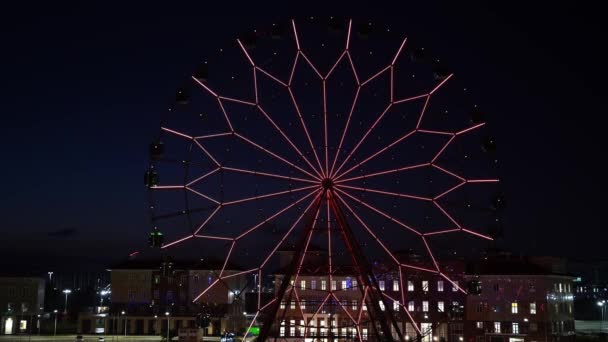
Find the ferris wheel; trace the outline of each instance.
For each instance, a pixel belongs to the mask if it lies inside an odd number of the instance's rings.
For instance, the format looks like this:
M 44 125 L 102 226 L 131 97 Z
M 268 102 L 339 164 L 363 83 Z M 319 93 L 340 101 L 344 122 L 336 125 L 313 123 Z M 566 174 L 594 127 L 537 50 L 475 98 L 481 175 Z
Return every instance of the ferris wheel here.
M 258 293 L 264 278 L 276 272 L 278 251 L 291 247 L 294 256 L 282 268 L 271 300 L 264 301 L 260 294 L 249 328 L 262 322 L 260 339 L 281 338 L 278 327 L 284 324 L 284 302 L 295 301 L 300 309 L 306 289 L 297 287 L 312 246 L 326 255 L 317 275 L 331 280 L 347 268 L 360 294 L 359 310 L 366 305 L 366 315 L 353 313 L 341 303 L 345 292 L 331 288 L 319 290 L 317 307 L 301 310 L 303 338 L 314 336 L 311 320 L 330 301 L 336 304 L 354 332 L 349 339 L 363 340 L 362 327 L 367 325 L 377 337 L 403 339 L 405 334 L 390 308 L 395 301 L 420 335 L 425 335 L 407 308 L 402 274 L 413 271 L 438 275 L 464 293 L 464 286 L 453 281 L 443 268 L 438 254 L 476 243 L 470 239 L 493 240 L 500 232 L 500 221 L 495 217 L 505 203 L 497 188 L 495 141 L 487 132 L 483 109 L 474 103 L 470 89 L 460 84 L 456 76 L 421 46 L 387 28 L 367 21 L 360 24 L 334 17 L 327 20 L 313 17 L 246 33 L 229 46 L 214 50 L 176 95 L 161 124 L 160 134 L 150 146 L 151 162 L 144 179 L 150 193 L 154 230 L 149 237 L 151 246 L 173 251 L 185 246 L 222 259 L 222 266 L 214 280 L 194 300 L 200 300 L 215 286 L 238 275 L 255 275 Z M 400 276 L 402 292 L 392 295 L 380 290 L 377 278 L 377 261 Z M 399 256 L 402 251 L 416 250 L 427 263 L 412 263 Z M 234 263 L 241 266 L 240 271 L 227 272 Z

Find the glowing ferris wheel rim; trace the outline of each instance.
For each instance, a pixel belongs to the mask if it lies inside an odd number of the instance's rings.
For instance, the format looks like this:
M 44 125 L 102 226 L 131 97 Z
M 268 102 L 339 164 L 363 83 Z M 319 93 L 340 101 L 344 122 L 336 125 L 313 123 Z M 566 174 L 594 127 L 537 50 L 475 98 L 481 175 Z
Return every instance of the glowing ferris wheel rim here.
M 214 207 L 209 214 L 191 233 L 162 245 L 163 250 L 192 239 L 201 239 L 226 241 L 230 246 L 222 267 L 216 280 L 193 300 L 196 302 L 220 281 L 243 274 L 260 274 L 262 270 L 281 246 L 297 227 L 319 198 L 329 191 L 354 219 L 369 235 L 399 268 L 406 268 L 428 272 L 441 276 L 461 291 L 465 292 L 460 286 L 443 273 L 427 241 L 432 236 L 459 232 L 488 240 L 492 238 L 467 227 L 449 213 L 439 200 L 468 184 L 498 182 L 497 178 L 468 178 L 441 165 L 438 161 L 448 147 L 461 137 L 484 126 L 485 122 L 476 122 L 465 128 L 452 131 L 425 129 L 423 120 L 428 106 L 434 96 L 454 75 L 449 73 L 438 75 L 436 85 L 427 91 L 404 98 L 396 98 L 394 80 L 395 66 L 407 42 L 407 38 L 403 39 L 387 65 L 366 79 L 361 79 L 351 55 L 351 42 L 352 20 L 349 21 L 343 50 L 331 68 L 324 74 L 313 63 L 301 46 L 296 24 L 292 19 L 290 25 L 297 50 L 288 79 L 281 79 L 257 63 L 241 40 L 237 40 L 238 45 L 253 73 L 254 100 L 225 96 L 200 77 L 192 76 L 192 80 L 204 92 L 215 99 L 225 121 L 226 130 L 204 135 L 187 134 L 171 127 L 161 126 L 163 132 L 186 140 L 209 159 L 214 166 L 210 171 L 183 184 L 149 184 L 152 192 L 177 190 L 191 193 L 212 203 Z M 297 205 L 305 207 L 295 219 L 281 239 L 258 267 L 235 273 L 225 274 L 226 267 L 239 241 Z M 195 189 L 192 186 L 219 172 L 253 175 L 302 184 L 296 188 L 229 200 L 218 199 Z M 222 209 L 240 204 L 293 194 L 298 193 L 298 198 L 243 230 L 237 236 L 224 236 L 205 233 L 204 228 Z M 400 261 L 382 239 L 378 238 L 373 229 L 349 202 L 363 207 L 414 234 L 421 240 L 432 262 L 433 268 L 420 267 Z M 453 178 L 457 183 L 433 196 L 427 196 L 351 185 L 354 181 L 387 175 L 396 175 L 421 168 L 429 168 Z M 450 228 L 425 232 L 394 217 L 381 208 L 371 204 L 354 194 L 360 192 L 430 203 L 442 215 L 454 225 Z M 387 74 L 390 79 L 388 104 L 345 157 L 341 158 L 340 152 L 347 136 L 360 91 L 377 78 Z M 432 135 L 446 137 L 447 141 L 427 162 L 395 167 L 356 176 L 352 173 L 416 134 Z M 297 176 L 231 166 L 219 161 L 205 146 L 207 140 L 230 136 L 254 148 L 297 172 Z M 414 101 L 424 101 L 416 122 L 415 127 L 370 154 L 366 155 L 355 164 L 349 167 L 349 161 L 357 155 L 358 150 L 382 120 L 391 107 Z M 322 84 L 323 104 L 323 141 L 316 141 L 309 130 L 310 123 L 305 119 L 292 86 L 296 66 L 303 62 L 312 69 Z M 258 78 L 263 76 L 268 78 L 282 87 L 292 100 L 305 141 L 294 141 L 264 108 L 258 96 Z M 234 127 L 231 118 L 232 114 L 226 108 L 226 103 L 235 103 L 253 108 L 275 129 L 292 152 L 292 156 L 282 155 L 247 136 Z M 326 84 L 339 64 L 348 62 L 356 83 L 356 92 L 344 127 L 328 127 L 327 103 L 332 101 L 326 94 Z M 404 289 L 401 283 L 401 296 L 399 305 L 407 314 L 417 331 L 421 332 L 405 304 Z M 329 136 L 333 129 L 340 138 L 335 153 L 330 152 Z M 255 318 L 275 300 L 262 306 L 259 299 Z M 342 307 L 342 303 L 330 290 L 320 307 L 329 299 L 335 298 Z M 361 314 L 354 318 L 348 314 L 357 328 L 361 322 Z M 329 233 L 330 212 L 328 200 L 327 205 L 327 228 Z M 325 209 L 317 208 L 314 214 L 315 220 L 320 216 Z M 293 285 L 291 289 L 299 302 L 296 289 Z M 396 302 L 398 300 L 384 293 L 385 297 Z M 331 243 L 330 239 L 330 274 L 331 278 Z M 308 154 L 303 152 L 303 148 L 310 149 Z M 258 279 L 260 287 L 262 282 L 261 275 Z M 255 321 L 254 317 L 248 331 Z

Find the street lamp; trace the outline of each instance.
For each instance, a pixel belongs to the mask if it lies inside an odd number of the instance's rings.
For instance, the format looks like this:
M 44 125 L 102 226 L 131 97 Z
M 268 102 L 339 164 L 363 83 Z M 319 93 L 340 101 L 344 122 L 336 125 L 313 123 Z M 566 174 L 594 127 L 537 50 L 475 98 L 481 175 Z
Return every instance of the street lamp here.
M 111 291 L 105 290 L 101 290 L 100 293 L 100 307 L 103 306 L 103 297 L 111 293 Z
M 166 311 L 168 312 L 165 312 L 165 316 L 167 316 L 167 341 L 170 341 L 170 312 Z
M 64 310 L 64 314 L 67 314 L 67 307 L 68 295 L 72 292 L 71 289 L 65 289 L 62 291 L 65 295 L 65 299 Z
M 54 336 L 56 336 L 57 326 L 57 318 L 58 310 L 55 310 L 53 311 L 55 315 L 54 326 Z
M 127 318 L 126 313 L 125 311 L 121 311 L 121 315 L 123 315 L 125 319 L 124 320 L 124 334 L 126 338 L 127 335 Z
M 600 333 L 604 332 L 603 331 L 604 312 L 605 308 L 606 300 L 601 300 L 603 301 L 598 301 L 597 304 L 600 308 L 601 312 L 601 318 L 600 329 Z

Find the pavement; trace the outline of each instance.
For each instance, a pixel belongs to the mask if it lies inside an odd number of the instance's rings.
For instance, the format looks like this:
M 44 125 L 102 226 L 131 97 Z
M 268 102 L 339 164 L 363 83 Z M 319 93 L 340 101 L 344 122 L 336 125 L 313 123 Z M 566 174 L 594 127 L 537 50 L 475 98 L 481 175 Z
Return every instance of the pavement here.
M 592 334 L 601 332 L 608 333 L 608 321 L 587 321 L 575 320 L 575 329 L 577 333 L 588 334 Z

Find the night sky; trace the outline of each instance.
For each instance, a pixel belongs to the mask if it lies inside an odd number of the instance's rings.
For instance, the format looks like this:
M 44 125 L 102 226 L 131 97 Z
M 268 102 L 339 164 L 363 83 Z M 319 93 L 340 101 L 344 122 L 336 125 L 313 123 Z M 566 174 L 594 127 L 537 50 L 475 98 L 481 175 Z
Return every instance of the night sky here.
M 82 256 L 82 262 L 70 262 L 80 265 L 89 260 L 101 264 L 144 246 L 150 225 L 147 207 L 147 192 L 141 181 L 148 162 L 147 146 L 158 130 L 159 120 L 179 86 L 209 52 L 233 40 L 242 31 L 301 15 L 291 12 L 242 10 L 235 14 L 228 8 L 212 10 L 203 4 L 163 7 L 100 3 L 56 7 L 30 5 L 3 9 L 0 35 L 3 47 L 0 59 L 3 133 L 0 137 L 5 152 L 1 170 L 3 189 L 0 199 L 2 244 L 0 249 L 3 265 L 56 267 L 72 256 Z M 424 42 L 477 91 L 496 137 L 507 204 L 503 246 L 518 253 L 600 259 L 607 255 L 602 248 L 606 239 L 604 204 L 605 177 L 604 164 L 605 62 L 600 10 L 573 4 L 568 7 L 518 5 L 510 1 L 501 7 L 484 4 L 422 5 L 418 2 L 371 12 L 353 9 L 341 15 L 390 24 L 393 29 Z

